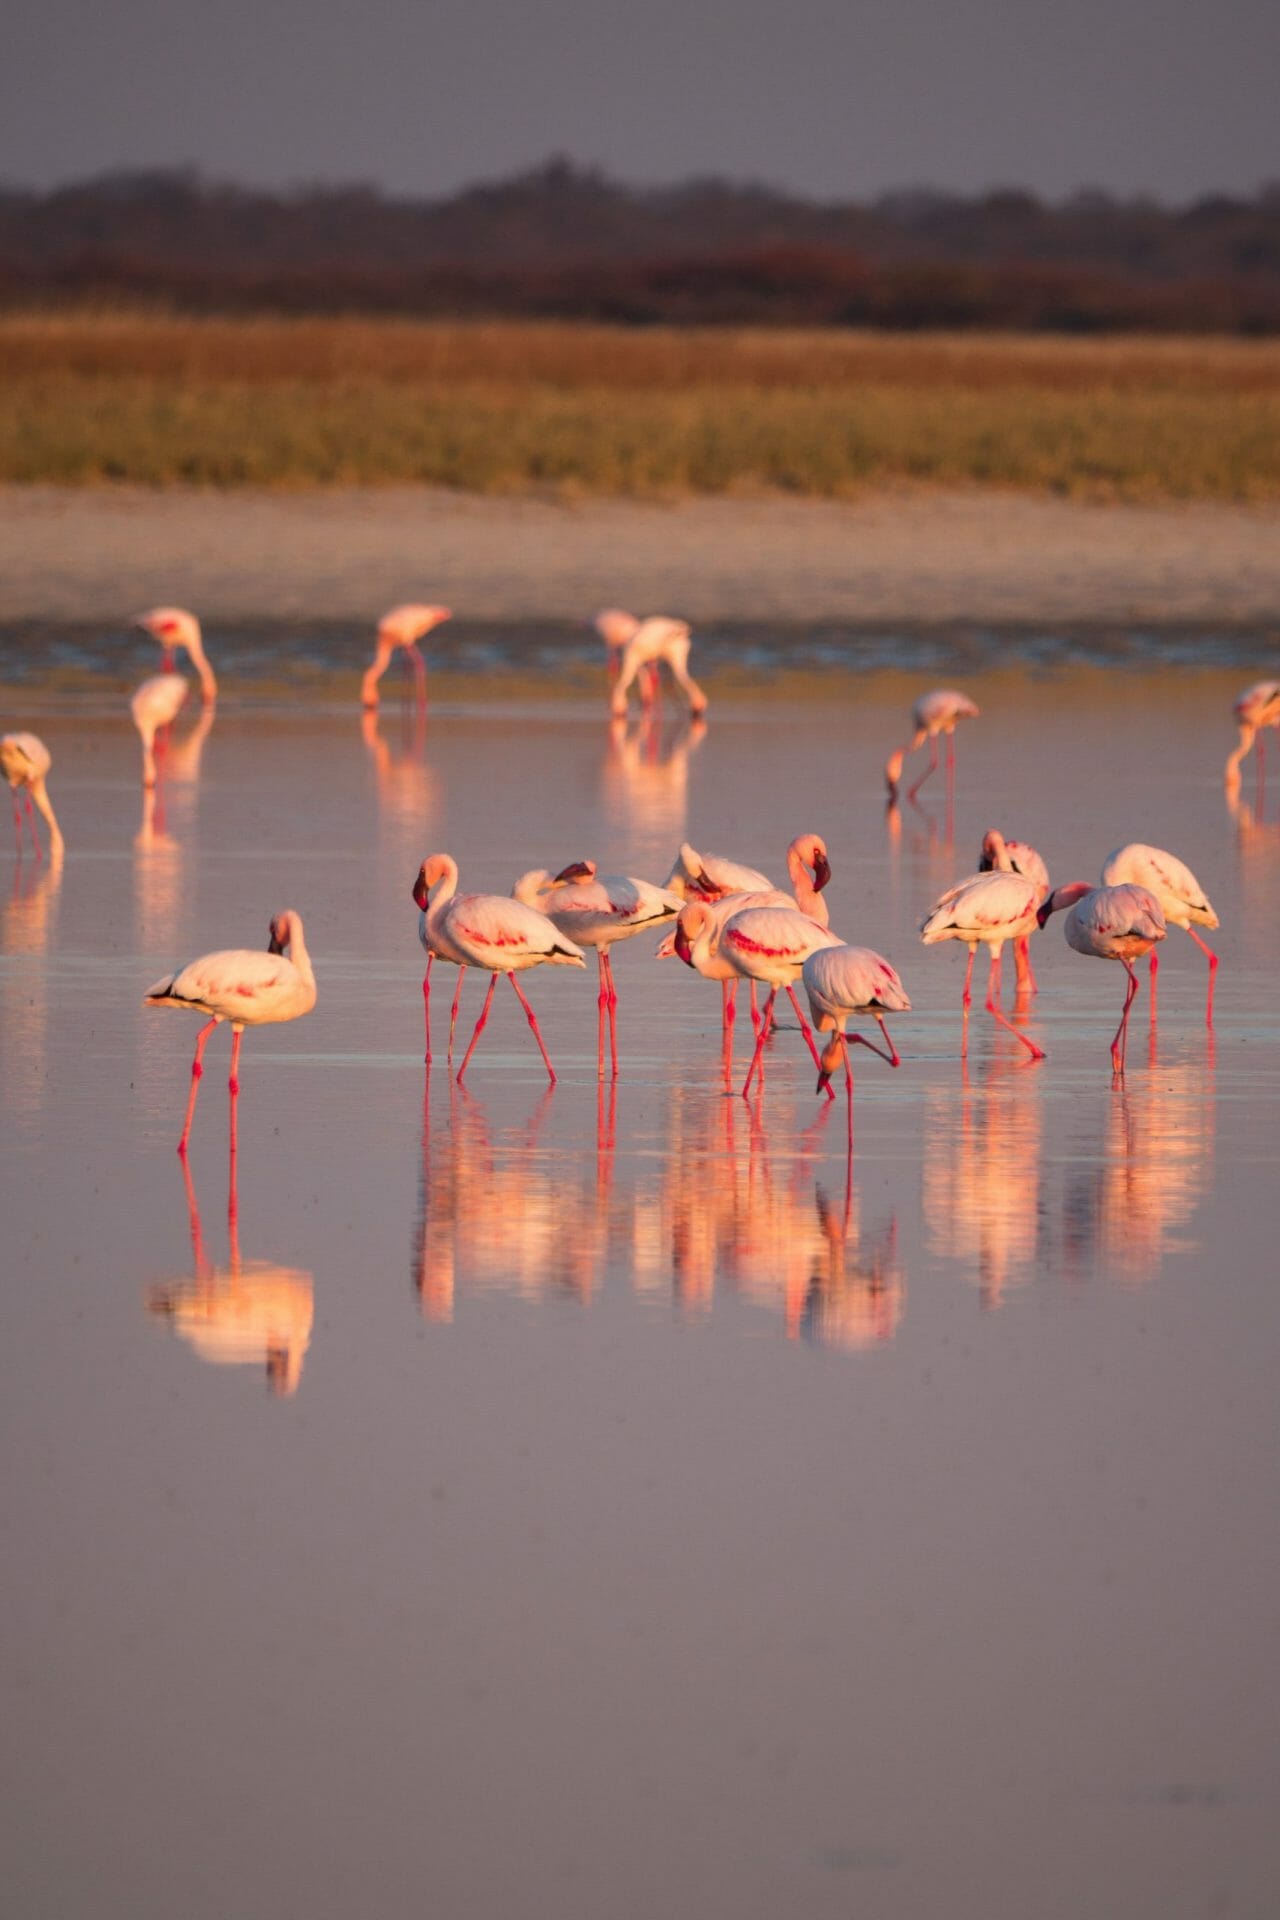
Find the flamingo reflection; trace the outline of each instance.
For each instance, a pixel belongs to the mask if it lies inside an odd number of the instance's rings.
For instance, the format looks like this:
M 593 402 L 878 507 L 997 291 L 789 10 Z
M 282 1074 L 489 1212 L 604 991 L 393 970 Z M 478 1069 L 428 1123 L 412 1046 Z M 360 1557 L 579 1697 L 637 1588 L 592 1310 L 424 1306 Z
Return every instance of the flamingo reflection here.
M 41 862 L 15 860 L 9 897 L 0 916 L 0 951 L 11 961 L 0 984 L 0 1049 L 5 1063 L 4 1102 L 7 1115 L 40 1114 L 48 1096 L 47 1049 L 49 1025 L 50 976 L 45 957 L 56 937 L 64 864 L 61 853 Z
M 671 842 L 684 840 L 688 813 L 689 763 L 708 730 L 702 718 L 685 719 L 673 727 L 666 726 L 652 713 L 632 722 L 620 717 L 610 720 L 602 775 L 602 796 L 605 817 L 614 833 L 633 837 L 638 860 L 661 860 Z
M 396 827 L 413 828 L 416 833 L 434 818 L 438 803 L 438 781 L 425 759 L 426 715 L 419 707 L 406 710 L 391 730 L 392 737 L 384 736 L 380 728 L 380 709 L 367 707 L 361 713 L 361 736 L 374 770 L 379 809 Z
M 992 1057 L 977 1087 L 964 1069 L 958 1101 L 949 1089 L 933 1089 L 926 1098 L 922 1184 L 922 1208 L 934 1254 L 961 1262 L 977 1285 L 983 1307 L 1000 1306 L 1008 1290 L 1030 1280 L 1038 1248 L 1041 1209 L 1042 1099 L 1037 1081 L 1012 1061 Z
M 147 1295 L 147 1311 L 165 1321 L 202 1361 L 215 1366 L 255 1365 L 263 1369 L 269 1390 L 285 1398 L 298 1390 L 313 1327 L 313 1276 L 309 1272 L 264 1261 L 244 1260 L 240 1251 L 234 1157 L 232 1161 L 229 1203 L 229 1258 L 226 1266 L 218 1269 L 206 1254 L 196 1195 L 189 1165 L 182 1162 L 195 1268 L 192 1277 L 153 1287 Z

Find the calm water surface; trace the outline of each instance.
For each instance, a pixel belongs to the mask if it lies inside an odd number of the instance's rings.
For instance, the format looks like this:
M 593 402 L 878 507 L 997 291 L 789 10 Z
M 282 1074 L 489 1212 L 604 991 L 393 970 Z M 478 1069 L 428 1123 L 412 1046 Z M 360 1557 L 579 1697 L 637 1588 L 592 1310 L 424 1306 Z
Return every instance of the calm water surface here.
M 1279 1871 L 1277 1464 L 1280 787 L 1227 809 L 1220 780 L 1239 665 L 1196 670 L 1140 639 L 1113 664 L 977 658 L 962 679 L 984 714 L 961 733 L 954 818 L 941 791 L 887 819 L 878 772 L 926 678 L 805 657 L 812 681 L 714 701 L 710 727 L 610 730 L 553 675 L 535 702 L 505 698 L 501 676 L 436 700 L 423 733 L 390 700 L 372 726 L 318 685 L 289 703 L 232 679 L 209 732 L 181 722 L 158 807 L 143 806 L 135 740 L 117 701 L 23 663 L 5 718 L 47 738 L 68 853 L 64 869 L 6 868 L 0 969 L 6 1366 L 6 1906 L 22 1916 L 708 1916 L 1272 1915 Z M 525 981 L 562 1079 L 550 1092 L 518 1006 L 504 986 L 463 1091 L 423 1063 L 414 873 L 428 851 L 454 851 L 467 884 L 504 892 L 523 869 L 583 858 L 661 879 L 682 837 L 782 875 L 785 842 L 805 828 L 827 837 L 833 926 L 898 964 L 916 1007 L 893 1024 L 902 1071 L 858 1055 L 855 1151 L 789 1023 L 775 1038 L 758 1107 L 719 1090 L 718 992 L 639 938 L 616 953 L 623 1072 L 615 1090 L 595 1080 L 595 976 L 546 969 Z M 1155 1032 L 1143 974 L 1123 1087 L 1107 1058 L 1125 978 L 1066 949 L 1058 921 L 1036 942 L 1038 1067 L 976 1007 L 967 1072 L 958 1057 L 962 949 L 919 947 L 917 922 L 994 823 L 1041 848 L 1057 881 L 1094 876 L 1105 852 L 1132 837 L 1176 850 L 1206 884 L 1222 918 L 1216 1029 L 1204 1027 L 1204 960 L 1179 931 L 1165 943 Z M 220 945 L 265 945 L 270 914 L 302 912 L 321 990 L 307 1021 L 245 1034 L 237 1222 L 229 1224 L 224 1032 L 210 1042 L 187 1187 L 175 1152 L 197 1021 L 141 1006 L 145 987 L 173 964 Z

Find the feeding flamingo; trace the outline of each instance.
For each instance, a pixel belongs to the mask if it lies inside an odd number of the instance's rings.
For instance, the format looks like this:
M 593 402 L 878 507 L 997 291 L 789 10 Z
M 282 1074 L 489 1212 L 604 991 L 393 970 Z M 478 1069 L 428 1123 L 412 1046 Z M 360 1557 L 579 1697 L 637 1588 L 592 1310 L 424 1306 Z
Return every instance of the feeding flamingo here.
M 619 664 L 609 704 L 614 717 L 626 715 L 628 692 L 633 682 L 638 682 L 645 705 L 650 704 L 656 691 L 658 663 L 665 663 L 688 700 L 691 716 L 703 715 L 708 705 L 706 696 L 687 670 L 692 637 L 687 622 L 657 615 L 635 621 L 628 632 L 624 625 L 633 618 L 615 609 L 597 617 L 597 627 L 611 649 L 620 652 Z
M 1209 959 L 1206 1023 L 1212 1025 L 1214 989 L 1219 957 L 1194 931 L 1192 921 L 1211 929 L 1219 927 L 1219 918 L 1193 873 L 1176 857 L 1160 848 L 1133 842 L 1111 853 L 1102 866 L 1101 879 L 1104 888 L 1130 884 L 1146 890 L 1157 899 L 1166 923 L 1183 928 Z M 1158 957 L 1153 947 L 1150 964 L 1154 1004 L 1155 977 L 1158 970 Z
M 1244 690 L 1232 706 L 1239 730 L 1239 744 L 1228 757 L 1224 771 L 1224 781 L 1229 788 L 1239 782 L 1241 763 L 1257 740 L 1259 781 L 1263 776 L 1265 749 L 1264 730 L 1272 727 L 1280 729 L 1280 681 L 1263 681 Z
M 895 968 L 879 954 L 862 946 L 838 945 L 817 950 L 804 962 L 802 977 L 815 1027 L 821 1032 L 832 1032 L 832 1038 L 821 1054 L 817 1092 L 824 1091 L 842 1058 L 845 1070 L 850 1140 L 852 1136 L 853 1078 L 848 1049 L 851 1044 L 863 1044 L 897 1067 L 901 1061 L 883 1020 L 886 1012 L 910 1011 L 911 1004 Z M 862 1034 L 846 1035 L 846 1021 L 852 1013 L 870 1013 L 880 1026 L 889 1052 L 885 1053 Z
M 686 964 L 708 977 L 725 977 L 709 970 L 713 965 L 726 965 L 740 976 L 771 986 L 757 1035 L 755 1050 L 742 1091 L 745 1097 L 759 1065 L 778 989 L 785 986 L 815 1065 L 819 1065 L 816 1045 L 793 988 L 808 956 L 820 948 L 840 945 L 838 938 L 794 907 L 748 908 L 734 913 L 719 930 L 713 910 L 703 902 L 686 903 L 677 926 L 676 953 Z
M 1086 955 L 1121 961 L 1128 975 L 1129 983 L 1120 1024 L 1111 1044 L 1112 1070 L 1118 1075 L 1124 1073 L 1128 1018 L 1139 984 L 1132 963 L 1166 937 L 1165 919 L 1158 898 L 1144 886 L 1133 884 L 1106 885 L 1095 888 L 1079 881 L 1055 889 L 1038 909 L 1037 918 L 1041 928 L 1053 912 L 1069 908 L 1063 932 L 1072 948 Z
M 51 863 L 58 864 L 64 855 L 64 841 L 48 796 L 46 782 L 53 758 L 40 737 L 28 732 L 14 732 L 0 736 L 0 771 L 11 787 L 18 858 L 22 856 L 22 809 L 25 805 L 35 860 L 41 860 L 41 851 L 34 826 L 33 807 L 41 813 L 49 826 Z
M 375 657 L 362 679 L 361 700 L 364 707 L 373 708 L 379 704 L 378 683 L 389 666 L 394 651 L 399 648 L 405 652 L 414 672 L 417 703 L 421 710 L 426 707 L 426 665 L 417 642 L 437 626 L 451 618 L 451 610 L 440 606 L 408 603 L 394 607 L 383 614 L 377 627 Z
M 521 1003 L 552 1082 L 557 1080 L 533 1010 L 515 978 L 515 972 L 545 963 L 585 967 L 585 956 L 545 915 L 508 896 L 457 893 L 458 867 L 448 854 L 436 853 L 424 860 L 412 892 L 419 909 L 427 915 L 429 928 L 463 957 L 463 963 L 490 971 L 492 978 L 477 1024 L 457 1076 L 461 1082 L 488 1017 L 499 973 L 506 974 Z
M 158 607 L 136 617 L 135 625 L 151 634 L 162 646 L 161 673 L 170 673 L 173 669 L 175 647 L 181 647 L 187 652 L 198 675 L 203 703 L 212 704 L 217 697 L 217 683 L 204 649 L 200 624 L 193 614 L 178 607 Z
M 1007 1019 L 999 1005 L 1000 966 L 1003 943 L 1025 937 L 1036 925 L 1040 895 L 1036 882 L 1015 873 L 996 870 L 967 877 L 943 894 L 921 924 L 921 941 L 928 946 L 951 938 L 969 945 L 969 957 L 963 994 L 962 1059 L 966 1057 L 972 974 L 978 944 L 987 945 L 991 956 L 986 1009 L 1026 1047 L 1033 1059 L 1043 1059 L 1045 1053 Z
M 598 876 L 594 861 L 571 864 L 553 878 L 543 869 L 524 874 L 513 889 L 513 898 L 543 913 L 578 946 L 597 949 L 599 976 L 598 1075 L 604 1075 L 604 1035 L 607 1018 L 612 1074 L 617 1075 L 616 1016 L 617 998 L 609 948 L 615 943 L 675 917 L 682 904 L 676 895 L 641 879 L 616 875 Z
M 299 914 L 289 909 L 271 919 L 268 950 L 222 950 L 202 956 L 154 985 L 144 997 L 147 1004 L 189 1008 L 210 1015 L 197 1038 L 188 1103 L 178 1153 L 186 1155 L 193 1120 L 205 1046 L 216 1025 L 230 1021 L 233 1033 L 229 1078 L 231 1151 L 237 1151 L 238 1063 L 244 1026 L 290 1021 L 312 1011 L 318 992 Z
M 595 616 L 593 623 L 607 650 L 608 675 L 611 682 L 616 681 L 621 668 L 624 649 L 642 624 L 638 617 L 622 609 L 611 608 L 603 610 Z M 659 676 L 656 662 L 650 661 L 640 669 L 636 682 L 646 711 L 654 704 L 659 688 Z
M 133 720 L 141 736 L 143 753 L 143 788 L 155 787 L 157 778 L 155 743 L 157 732 L 172 723 L 188 696 L 188 683 L 183 675 L 173 672 L 165 672 L 143 681 L 132 697 L 130 705 Z
M 991 829 L 984 835 L 978 866 L 980 872 L 996 870 L 1013 872 L 1033 881 L 1040 890 L 1040 900 L 1046 898 L 1050 890 L 1050 880 L 1044 860 L 1030 844 L 1005 839 L 997 829 Z M 1014 941 L 1016 984 L 1018 990 L 1038 991 L 1030 961 L 1029 935 L 1020 937 Z
M 939 689 L 924 694 L 915 703 L 912 716 L 915 733 L 910 742 L 892 753 L 885 767 L 885 779 L 891 801 L 896 798 L 901 779 L 904 758 L 928 741 L 930 748 L 930 764 L 909 791 L 907 799 L 913 799 L 930 774 L 938 768 L 938 735 L 945 735 L 947 743 L 947 774 L 949 786 L 954 783 L 954 729 L 960 717 L 978 717 L 979 709 L 969 698 L 955 689 Z

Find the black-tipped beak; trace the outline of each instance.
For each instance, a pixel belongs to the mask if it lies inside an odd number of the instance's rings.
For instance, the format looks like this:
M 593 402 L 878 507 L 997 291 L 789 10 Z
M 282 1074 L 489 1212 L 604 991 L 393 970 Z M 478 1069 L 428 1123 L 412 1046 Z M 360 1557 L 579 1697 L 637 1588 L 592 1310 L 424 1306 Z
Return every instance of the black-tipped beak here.
M 1043 930 L 1052 912 L 1051 902 L 1047 901 L 1038 909 L 1036 917 L 1038 929 Z
M 829 1085 L 831 1078 L 831 1072 L 824 1068 L 820 1071 L 815 1092 L 821 1094 Z
M 276 923 L 271 924 L 269 945 L 267 950 L 270 955 L 282 955 L 286 944 L 281 938 L 277 930 Z
M 676 955 L 687 965 L 692 966 L 692 953 L 691 944 L 683 927 L 678 923 L 673 936 L 673 944 Z
M 567 866 L 553 877 L 556 884 L 577 880 L 593 878 L 594 868 L 591 863 L 580 861 Z
M 421 911 L 426 911 L 428 904 L 428 889 L 423 874 L 420 872 L 413 886 L 412 895 L 415 903 Z
M 831 868 L 825 854 L 819 853 L 815 855 L 814 868 L 814 889 L 819 892 L 827 885 L 831 878 Z

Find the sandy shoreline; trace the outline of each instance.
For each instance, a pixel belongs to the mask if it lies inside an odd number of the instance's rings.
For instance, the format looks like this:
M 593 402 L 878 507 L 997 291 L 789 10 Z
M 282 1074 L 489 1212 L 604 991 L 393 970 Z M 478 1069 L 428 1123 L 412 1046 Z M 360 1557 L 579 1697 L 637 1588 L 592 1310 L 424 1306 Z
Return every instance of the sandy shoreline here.
M 191 604 L 207 618 L 368 617 L 397 598 L 434 599 L 474 619 L 577 619 L 606 604 L 677 611 L 697 620 L 1181 622 L 1261 624 L 1280 619 L 1280 508 L 1194 504 L 1162 507 L 1098 506 L 1019 496 L 973 493 L 892 494 L 857 502 L 700 499 L 667 506 L 599 499 L 577 503 L 472 497 L 425 489 L 351 490 L 297 494 L 40 488 L 0 489 L 0 619 L 116 620 L 159 600 Z

